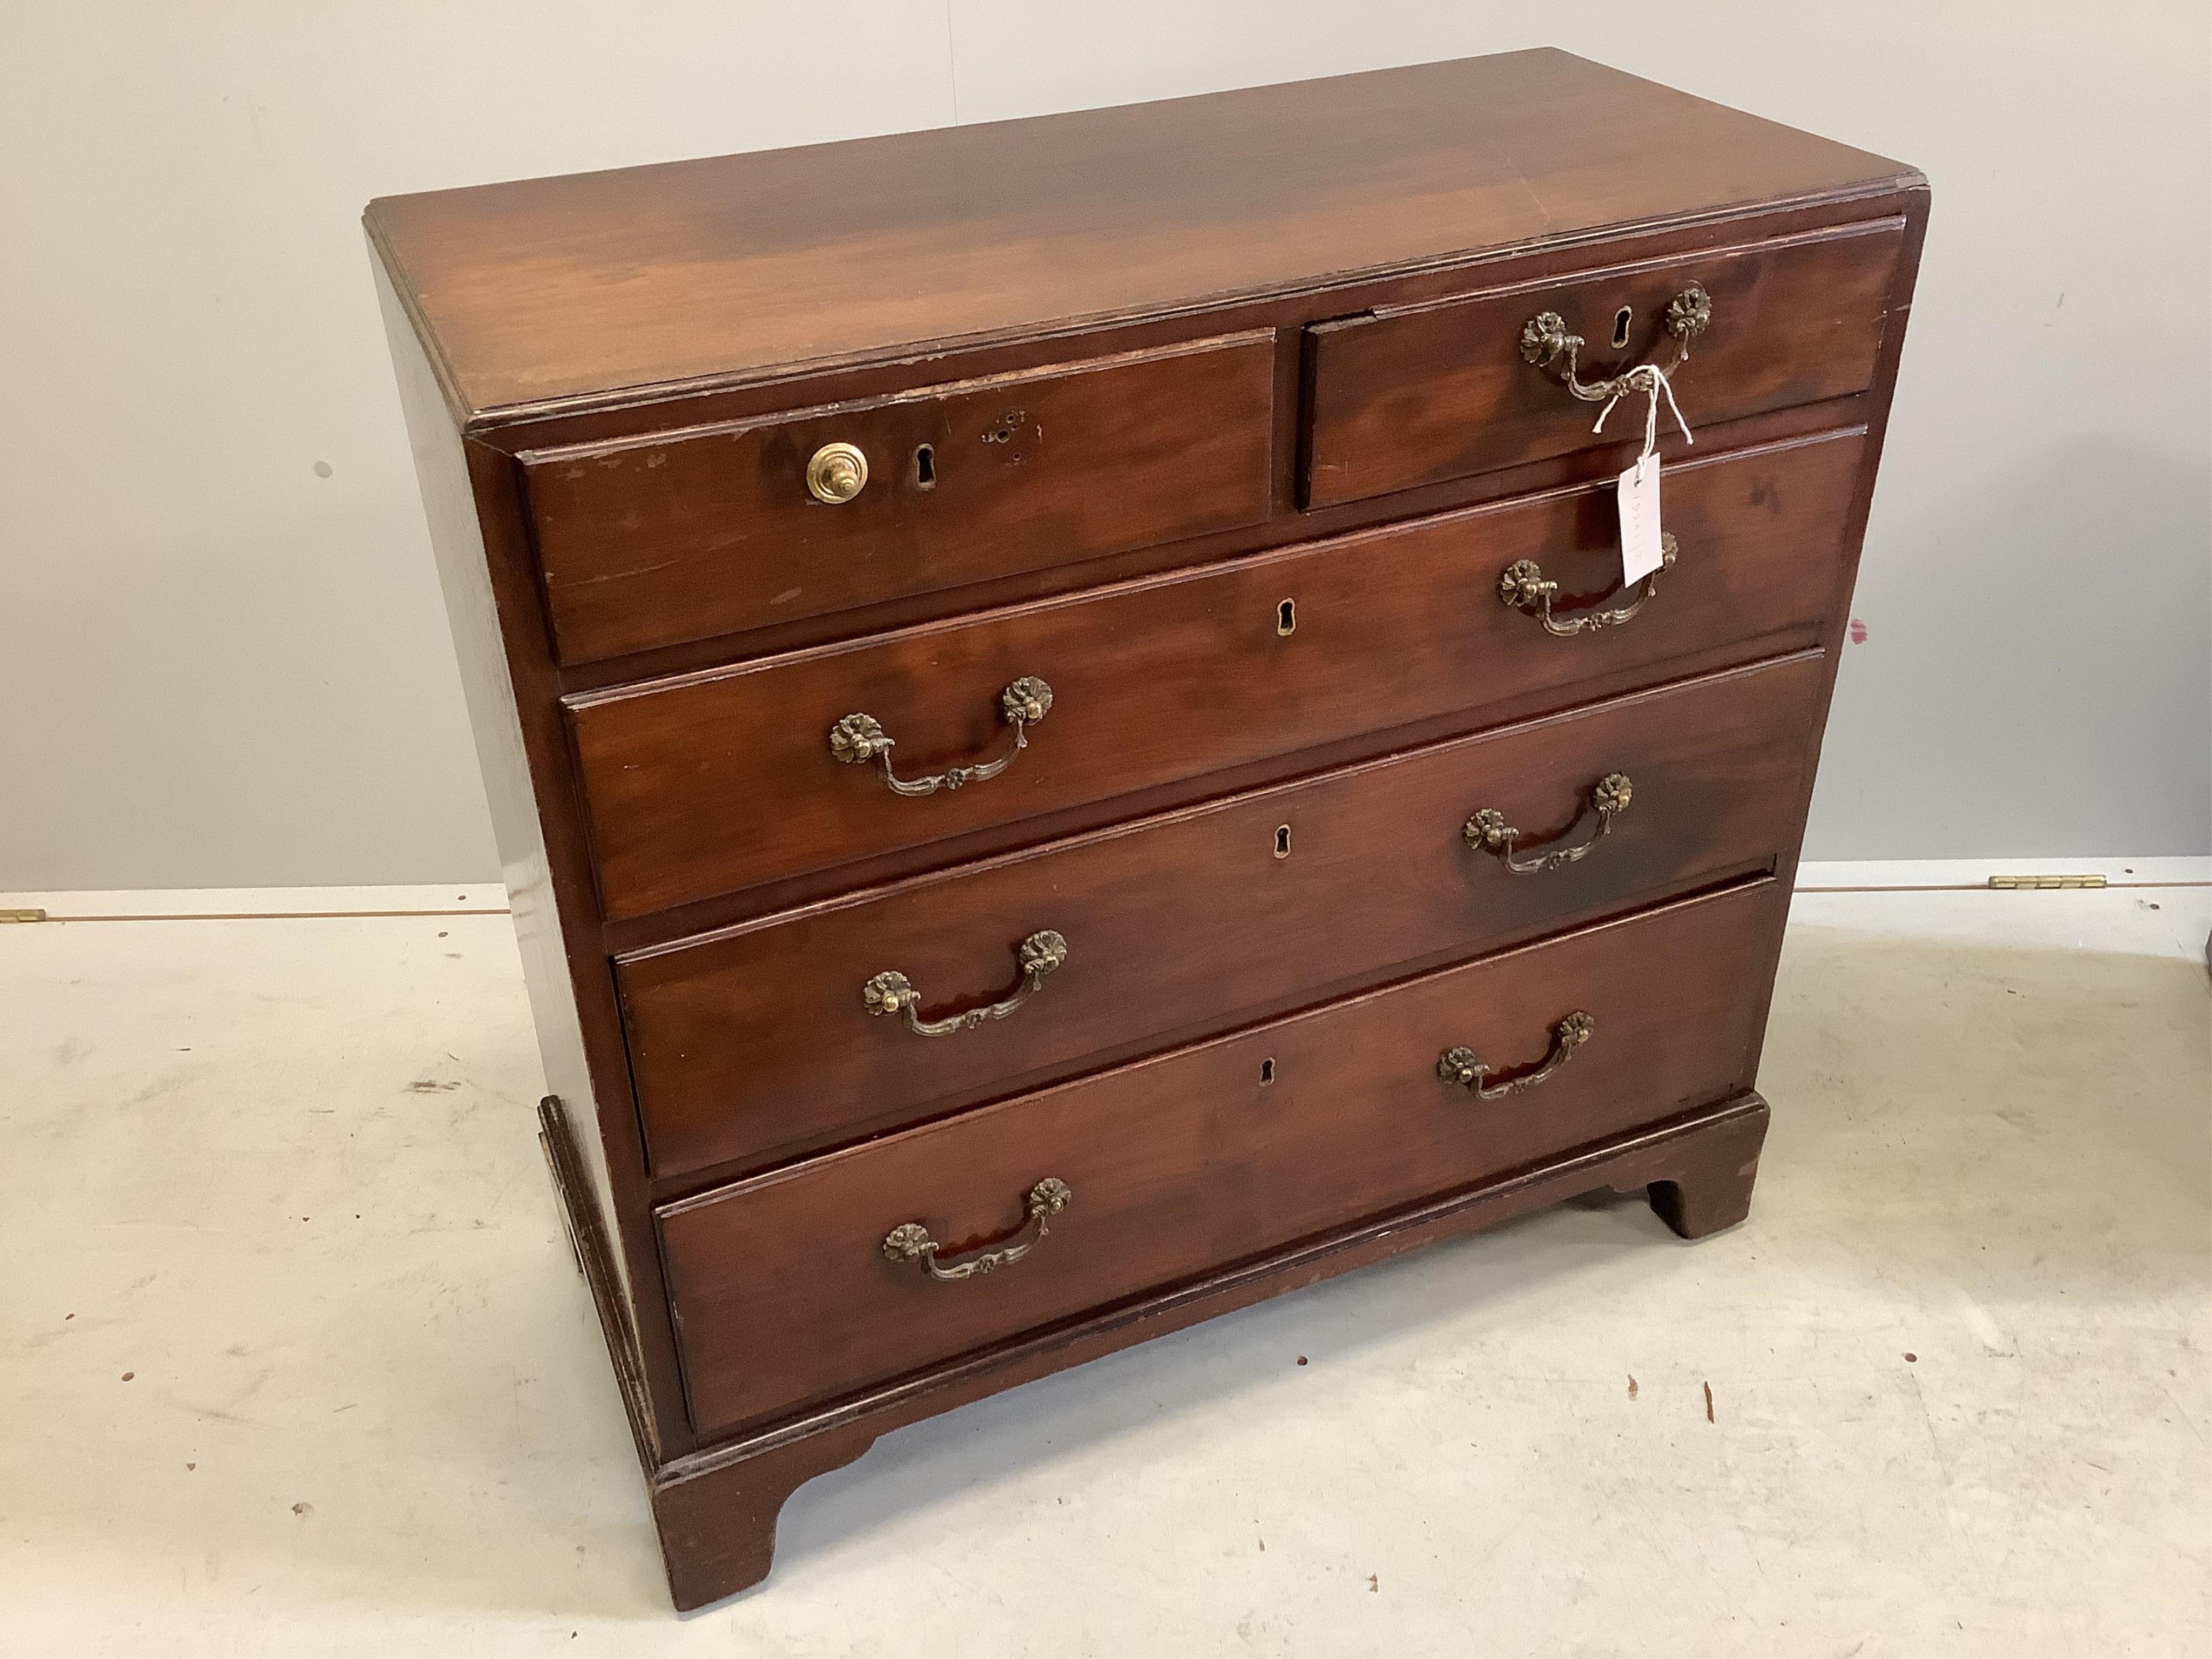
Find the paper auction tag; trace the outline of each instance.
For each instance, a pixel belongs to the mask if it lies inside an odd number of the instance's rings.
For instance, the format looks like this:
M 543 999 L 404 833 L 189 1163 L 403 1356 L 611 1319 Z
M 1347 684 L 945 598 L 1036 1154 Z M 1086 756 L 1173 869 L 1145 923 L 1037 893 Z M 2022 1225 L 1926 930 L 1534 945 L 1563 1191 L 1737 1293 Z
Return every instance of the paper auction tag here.
M 1661 541 L 1660 461 L 1656 453 L 1648 451 L 1619 477 L 1618 489 L 1624 586 L 1634 585 L 1663 567 Z

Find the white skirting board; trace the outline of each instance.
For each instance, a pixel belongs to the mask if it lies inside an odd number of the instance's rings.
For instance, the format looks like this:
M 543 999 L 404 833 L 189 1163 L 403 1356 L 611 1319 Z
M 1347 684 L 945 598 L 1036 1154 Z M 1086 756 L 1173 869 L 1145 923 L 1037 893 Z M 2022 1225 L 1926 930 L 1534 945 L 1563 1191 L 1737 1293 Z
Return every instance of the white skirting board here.
M 486 914 L 506 909 L 506 891 L 497 884 L 453 884 L 0 892 L 0 910 L 42 910 L 53 921 L 165 920 Z M 1799 892 L 1986 890 L 1990 876 L 2102 874 L 2114 888 L 2212 885 L 2212 856 L 1807 861 L 1799 868 Z
M 2212 857 L 2028 857 L 1969 860 L 1808 860 L 1800 866 L 1796 885 L 1799 892 L 1869 890 L 1987 890 L 1990 877 L 2031 875 L 2103 875 L 2112 887 L 2212 884 Z
M 507 908 L 507 890 L 498 884 L 441 885 L 296 886 L 284 887 L 0 892 L 0 910 L 42 909 L 52 921 L 140 921 L 400 916 L 504 913 Z

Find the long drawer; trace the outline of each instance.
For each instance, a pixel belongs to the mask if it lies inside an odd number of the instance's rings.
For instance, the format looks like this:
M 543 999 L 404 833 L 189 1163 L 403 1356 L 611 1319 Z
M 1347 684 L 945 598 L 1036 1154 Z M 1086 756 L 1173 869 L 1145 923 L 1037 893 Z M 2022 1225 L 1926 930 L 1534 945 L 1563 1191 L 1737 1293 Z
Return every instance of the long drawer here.
M 702 1433 L 763 1420 L 933 1365 L 1157 1287 L 1332 1231 L 1725 1097 L 1746 1086 L 1759 999 L 1741 993 L 1766 969 L 1784 893 L 1766 879 L 1589 929 L 904 1133 L 661 1209 L 658 1219 L 691 1412 Z M 977 1250 L 1026 1246 L 1021 1257 L 947 1281 Z
M 1674 394 L 1694 429 L 1777 409 L 1857 393 L 1870 386 L 1887 319 L 1885 303 L 1902 244 L 1902 221 L 1890 217 L 1788 238 L 1370 313 L 1312 326 L 1304 343 L 1310 392 L 1304 498 L 1310 507 L 1332 505 L 1640 438 L 1644 409 L 1640 393 L 1596 434 L 1592 405 L 1572 396 L 1562 381 L 1571 362 L 1584 385 L 1603 381 L 1640 362 L 1674 365 Z
M 618 961 L 617 977 L 649 1155 L 663 1176 L 738 1160 L 756 1166 L 1069 1075 L 1079 1067 L 1213 1030 L 1725 877 L 1771 867 L 1791 836 L 1824 658 L 1810 652 L 1463 739 L 787 914 Z M 1023 972 L 1022 942 L 1049 934 L 1064 957 Z M 911 1008 L 881 993 L 889 973 L 912 990 Z
M 935 842 L 1170 785 L 1199 795 L 1206 774 L 1370 736 L 1381 751 L 1391 730 L 1533 701 L 1556 706 L 1703 666 L 1812 644 L 1844 593 L 1844 543 L 1863 439 L 1856 429 L 1669 469 L 1665 506 L 1680 559 L 1624 603 L 1613 492 L 1576 489 L 1433 518 L 1085 594 L 568 700 L 605 913 L 615 919 L 899 853 L 918 868 Z M 895 792 L 957 765 L 985 769 L 918 797 Z M 1600 605 L 1635 613 L 1617 626 L 1567 632 Z
M 525 453 L 520 460 L 557 655 L 573 662 L 754 628 L 1254 523 L 1267 513 L 1273 483 L 1273 335 L 1263 331 L 684 431 Z

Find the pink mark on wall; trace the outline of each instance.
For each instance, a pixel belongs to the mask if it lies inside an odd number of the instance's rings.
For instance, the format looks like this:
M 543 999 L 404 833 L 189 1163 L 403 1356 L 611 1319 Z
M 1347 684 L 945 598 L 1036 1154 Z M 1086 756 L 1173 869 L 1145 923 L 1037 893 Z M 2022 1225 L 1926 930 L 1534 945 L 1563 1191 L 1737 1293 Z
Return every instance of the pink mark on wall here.
M 1852 644 L 1864 644 L 1868 641 L 1869 632 L 1863 622 L 1856 617 L 1850 619 L 1848 629 L 1848 637 Z

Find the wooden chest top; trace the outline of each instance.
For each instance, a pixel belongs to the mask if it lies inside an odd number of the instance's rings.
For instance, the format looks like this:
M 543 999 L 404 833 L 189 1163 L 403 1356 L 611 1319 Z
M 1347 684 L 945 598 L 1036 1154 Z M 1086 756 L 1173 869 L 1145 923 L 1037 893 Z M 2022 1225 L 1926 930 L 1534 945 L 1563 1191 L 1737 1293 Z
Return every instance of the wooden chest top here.
M 1017 121 L 393 198 L 371 203 L 365 220 L 422 334 L 455 417 L 474 426 L 684 388 L 736 385 L 1065 326 L 1172 313 L 1354 278 L 1420 270 L 1763 205 L 1887 192 L 1918 179 L 1904 166 L 1552 50 L 1540 50 Z

